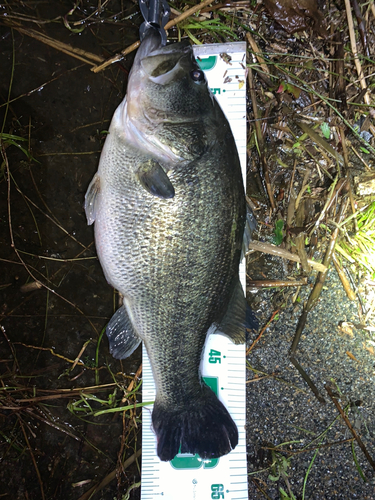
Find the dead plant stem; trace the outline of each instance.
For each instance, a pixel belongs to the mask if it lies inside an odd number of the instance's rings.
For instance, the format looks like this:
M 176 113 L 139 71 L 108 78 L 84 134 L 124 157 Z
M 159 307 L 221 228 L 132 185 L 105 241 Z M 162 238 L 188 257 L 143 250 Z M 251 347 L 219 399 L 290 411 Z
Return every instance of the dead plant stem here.
M 261 120 L 259 116 L 256 96 L 253 79 L 253 75 L 251 67 L 248 67 L 248 78 L 249 90 L 251 98 L 254 116 L 254 120 L 255 130 L 257 140 L 259 147 L 259 152 L 263 173 L 264 180 L 266 187 L 266 189 L 272 210 L 274 211 L 276 210 L 276 206 L 274 198 L 273 191 L 269 175 L 268 167 L 267 162 L 265 157 L 264 142 L 263 135 L 261 127 Z
M 370 105 L 370 99 L 367 91 L 367 87 L 362 68 L 361 64 L 359 60 L 358 55 L 355 35 L 353 19 L 351 9 L 350 0 L 345 0 L 345 5 L 348 24 L 349 33 L 351 48 L 353 54 L 354 60 L 360 83 L 362 89 L 366 90 L 366 94 L 364 96 L 364 100 L 367 105 Z
M 18 420 L 24 436 L 25 441 L 33 463 L 38 479 L 38 480 L 40 487 L 41 492 L 42 500 L 45 500 L 45 496 L 44 491 L 43 484 L 37 464 L 28 439 L 27 434 L 25 429 L 21 418 L 20 415 L 17 415 Z
M 347 426 L 360 447 L 367 459 L 373 469 L 375 470 L 375 463 L 374 461 L 368 452 L 365 446 L 353 427 L 350 422 L 347 416 L 341 407 L 341 406 L 337 399 L 334 395 L 330 387 L 326 383 L 325 388 L 331 399 L 335 405 Z

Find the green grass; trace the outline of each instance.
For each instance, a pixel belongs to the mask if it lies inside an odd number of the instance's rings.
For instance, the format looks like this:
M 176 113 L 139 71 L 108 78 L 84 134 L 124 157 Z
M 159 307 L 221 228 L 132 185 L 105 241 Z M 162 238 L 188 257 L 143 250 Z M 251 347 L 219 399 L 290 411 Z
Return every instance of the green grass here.
M 365 210 L 356 213 L 356 215 L 358 230 L 355 234 L 350 235 L 347 229 L 344 240 L 343 238 L 339 244 L 336 244 L 336 250 L 348 260 L 352 263 L 355 263 L 369 272 L 372 279 L 375 279 L 375 200 L 365 208 Z M 353 217 L 350 217 L 340 225 L 346 228 Z

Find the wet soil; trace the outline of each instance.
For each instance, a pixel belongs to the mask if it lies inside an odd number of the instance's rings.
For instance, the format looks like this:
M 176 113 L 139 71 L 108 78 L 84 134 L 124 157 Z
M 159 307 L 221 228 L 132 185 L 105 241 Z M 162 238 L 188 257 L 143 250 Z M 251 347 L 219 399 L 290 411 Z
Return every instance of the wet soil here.
M 0 89 L 1 102 L 0 121 L 6 116 L 3 132 L 24 138 L 16 141 L 32 155 L 31 160 L 16 146 L 8 144 L 5 150 L 9 166 L 2 165 L 0 183 L 0 208 L 1 220 L 0 243 L 0 294 L 1 314 L 0 357 L 1 381 L 8 398 L 0 415 L 1 426 L 0 449 L 0 489 L 2 497 L 16 499 L 41 499 L 41 483 L 46 498 L 77 499 L 91 486 L 116 468 L 118 454 L 130 457 L 140 446 L 135 412 L 131 420 L 118 413 L 96 417 L 70 412 L 66 406 L 79 400 L 76 394 L 34 402 L 28 398 L 50 396 L 62 389 L 109 385 L 98 391 L 85 391 L 105 400 L 117 389 L 117 404 L 141 362 L 141 351 L 137 351 L 126 364 L 119 363 L 110 356 L 106 339 L 98 344 L 101 332 L 117 306 L 117 296 L 106 282 L 97 259 L 93 242 L 93 229 L 87 225 L 83 206 L 86 189 L 97 167 L 101 147 L 113 112 L 123 97 L 132 57 L 102 74 L 93 74 L 88 65 L 2 24 L 0 31 L 2 43 Z M 41 31 L 53 38 L 105 57 L 127 46 L 137 38 L 137 27 L 130 21 L 93 24 L 78 35 L 70 32 L 59 22 L 41 25 Z M 50 19 L 67 14 L 74 4 L 69 1 L 35 3 L 17 11 L 34 18 Z M 139 464 L 134 466 L 118 481 L 113 481 L 97 498 L 111 499 L 139 478 Z M 123 17 L 135 11 L 132 3 L 111 2 L 111 13 L 124 12 Z M 47 286 L 29 291 L 25 286 L 40 280 Z M 94 3 L 85 2 L 86 16 L 95 9 Z M 100 403 L 91 402 L 93 409 L 103 408 Z M 121 440 L 126 434 L 126 441 L 121 452 Z M 10 87 L 10 105 L 5 106 Z M 28 22 L 31 29 L 39 27 Z M 75 358 L 80 362 L 73 368 Z M 38 480 L 34 459 L 40 476 Z M 29 438 L 26 446 L 24 434 Z

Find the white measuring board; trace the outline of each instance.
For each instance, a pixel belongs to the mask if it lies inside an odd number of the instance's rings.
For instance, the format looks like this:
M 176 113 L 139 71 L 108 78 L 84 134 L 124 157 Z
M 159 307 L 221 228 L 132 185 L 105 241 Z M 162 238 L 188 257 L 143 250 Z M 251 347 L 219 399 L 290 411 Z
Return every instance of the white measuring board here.
M 151 414 L 152 406 L 143 407 L 142 416 L 142 449 L 141 500 L 206 500 L 213 499 L 236 500 L 248 500 L 248 493 L 245 425 L 246 421 L 245 362 L 245 345 L 235 345 L 226 337 L 219 335 L 210 335 L 207 340 L 201 364 L 202 375 L 227 408 L 239 430 L 239 442 L 236 448 L 227 455 L 216 459 L 202 461 L 197 455 L 179 454 L 170 462 L 161 462 L 156 453 L 156 437 L 152 430 Z M 219 102 L 230 124 L 236 143 L 240 159 L 244 180 L 246 172 L 246 42 L 194 46 L 194 52 L 201 67 L 205 72 L 210 88 Z M 143 344 L 143 372 L 142 397 L 144 402 L 155 400 L 155 388 L 150 363 Z M 240 268 L 240 277 L 245 290 L 245 265 L 243 261 Z

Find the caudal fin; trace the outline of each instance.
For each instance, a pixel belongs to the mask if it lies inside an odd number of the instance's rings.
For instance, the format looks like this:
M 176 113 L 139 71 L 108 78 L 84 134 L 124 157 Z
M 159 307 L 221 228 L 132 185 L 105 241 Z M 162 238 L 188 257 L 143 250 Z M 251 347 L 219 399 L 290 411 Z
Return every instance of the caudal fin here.
M 220 457 L 230 452 L 238 443 L 238 432 L 237 427 L 227 410 L 208 386 L 203 383 L 200 396 L 192 401 L 182 409 L 178 410 L 164 405 L 156 400 L 152 416 L 153 427 L 157 437 L 157 454 L 162 461 L 171 461 L 177 453 L 186 453 L 197 454 L 203 459 Z

